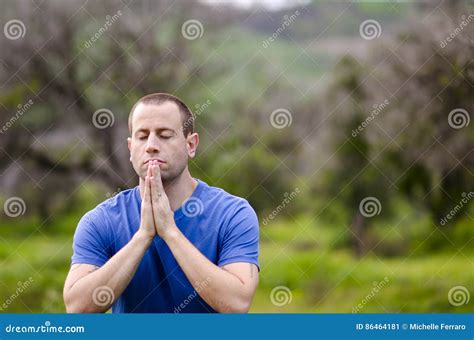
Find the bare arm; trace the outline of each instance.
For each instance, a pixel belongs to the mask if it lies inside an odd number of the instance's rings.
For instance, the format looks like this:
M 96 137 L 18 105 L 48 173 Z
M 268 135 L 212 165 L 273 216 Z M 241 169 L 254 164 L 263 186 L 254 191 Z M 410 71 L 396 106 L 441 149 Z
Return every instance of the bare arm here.
M 222 312 L 247 313 L 249 309 L 258 283 L 258 270 L 256 265 L 248 263 L 235 263 L 226 265 L 221 268 L 210 261 L 183 235 L 175 223 L 168 199 L 162 186 L 160 170 L 157 163 L 152 162 L 151 192 L 152 206 L 155 222 L 156 232 L 167 244 L 184 273 L 196 291 L 215 311 Z
M 216 311 L 226 313 L 246 313 L 249 309 L 258 284 L 258 270 L 255 264 L 247 263 L 234 263 L 219 267 L 210 261 L 176 228 L 174 232 L 169 232 L 166 237 L 165 240 L 172 252 L 178 263 L 193 286 L 198 294 Z
M 141 260 L 145 252 L 153 240 L 137 231 L 130 242 L 109 260 L 106 264 L 99 268 L 95 266 L 86 264 L 77 264 L 72 266 L 65 283 L 64 290 L 64 297 L 67 313 L 87 313 L 106 312 L 110 307 L 123 292 L 128 285 L 136 271 Z
M 153 216 L 151 205 L 151 197 L 148 183 L 145 190 L 141 214 L 141 224 L 139 229 L 129 242 L 100 268 L 89 264 L 77 264 L 72 266 L 66 280 L 63 295 L 67 313 L 83 313 L 106 312 L 110 307 L 120 296 L 129 284 L 135 273 L 146 251 L 152 242 L 156 232 L 154 225 Z

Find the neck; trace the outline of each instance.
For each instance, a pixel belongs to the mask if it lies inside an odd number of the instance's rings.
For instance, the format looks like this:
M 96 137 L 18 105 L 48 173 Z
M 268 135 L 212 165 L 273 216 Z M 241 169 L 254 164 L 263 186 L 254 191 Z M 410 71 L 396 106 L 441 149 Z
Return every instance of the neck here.
M 164 182 L 163 187 L 168 198 L 172 212 L 181 207 L 184 201 L 191 196 L 195 189 L 198 183 L 191 175 L 187 167 L 178 177 L 173 180 L 169 182 Z M 144 187 L 145 183 L 144 179 L 140 178 L 139 183 L 140 191 L 140 195 L 143 201 Z

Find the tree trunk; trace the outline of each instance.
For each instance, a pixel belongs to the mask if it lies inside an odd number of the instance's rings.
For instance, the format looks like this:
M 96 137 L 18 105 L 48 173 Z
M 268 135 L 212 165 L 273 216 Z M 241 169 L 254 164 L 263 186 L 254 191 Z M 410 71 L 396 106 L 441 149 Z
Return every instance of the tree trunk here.
M 365 230 L 365 217 L 361 215 L 359 211 L 357 211 L 353 219 L 351 226 L 351 231 L 352 245 L 354 253 L 357 257 L 361 257 L 365 252 L 364 236 Z

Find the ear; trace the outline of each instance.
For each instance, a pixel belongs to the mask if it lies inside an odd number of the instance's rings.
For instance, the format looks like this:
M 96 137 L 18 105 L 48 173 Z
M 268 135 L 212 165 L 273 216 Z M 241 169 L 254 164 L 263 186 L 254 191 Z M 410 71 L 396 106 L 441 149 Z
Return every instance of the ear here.
M 127 143 L 130 154 L 130 162 L 132 162 L 131 149 L 131 144 L 132 140 L 129 136 L 127 139 Z
M 199 136 L 197 132 L 194 133 L 187 136 L 189 137 L 186 138 L 187 148 L 188 155 L 191 159 L 195 157 L 196 152 L 199 142 Z

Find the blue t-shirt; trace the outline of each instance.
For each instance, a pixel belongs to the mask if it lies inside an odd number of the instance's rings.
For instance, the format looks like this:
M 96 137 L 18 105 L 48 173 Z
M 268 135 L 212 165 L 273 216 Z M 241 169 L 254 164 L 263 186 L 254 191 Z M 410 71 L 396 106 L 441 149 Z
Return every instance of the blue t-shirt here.
M 259 240 L 259 228 L 256 213 L 245 199 L 232 195 L 219 188 L 210 186 L 197 178 L 198 184 L 193 193 L 174 213 L 175 223 L 188 240 L 205 256 L 212 262 L 219 266 L 237 262 L 248 262 L 258 266 Z M 199 313 L 215 312 L 197 293 L 178 264 L 166 243 L 157 235 L 144 255 L 134 276 L 125 290 L 111 308 L 114 313 L 192 312 Z M 101 266 L 129 242 L 140 226 L 141 200 L 139 186 L 124 191 L 100 204 L 83 216 L 78 225 L 74 236 L 72 264 L 89 264 Z

